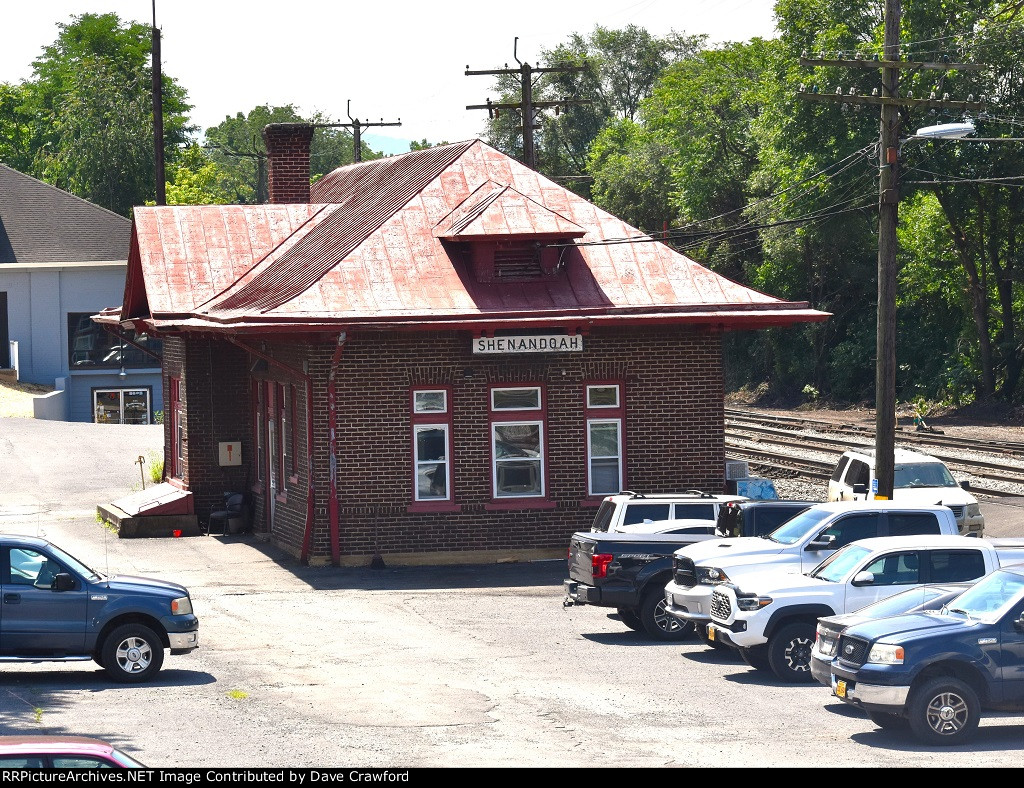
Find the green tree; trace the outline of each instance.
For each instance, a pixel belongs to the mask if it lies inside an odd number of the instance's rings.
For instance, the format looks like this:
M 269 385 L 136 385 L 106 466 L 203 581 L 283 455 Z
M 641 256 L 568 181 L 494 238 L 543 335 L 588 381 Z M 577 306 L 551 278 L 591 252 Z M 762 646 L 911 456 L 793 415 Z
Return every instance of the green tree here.
M 661 71 L 670 63 L 692 55 L 702 45 L 704 38 L 673 33 L 663 38 L 654 37 L 642 28 L 632 25 L 618 31 L 597 25 L 589 35 L 573 34 L 566 43 L 541 52 L 540 67 L 571 66 L 578 70 L 540 73 L 535 76 L 531 92 L 535 101 L 566 101 L 555 111 L 537 111 L 535 120 L 539 126 L 534 135 L 538 171 L 556 179 L 563 178 L 567 186 L 589 198 L 589 176 L 587 169 L 590 146 L 603 127 L 614 120 L 635 118 L 642 99 L 648 96 Z M 487 141 L 495 147 L 517 158 L 523 158 L 522 117 L 519 112 L 501 110 L 487 121 Z M 522 86 L 518 75 L 502 75 L 496 79 L 495 87 L 501 103 L 517 103 L 521 101 Z
M 262 136 L 263 127 L 272 123 L 313 123 L 315 127 L 310 152 L 311 179 L 314 181 L 338 167 L 354 163 L 354 141 L 352 133 L 345 128 L 330 125 L 338 122 L 318 113 L 306 119 L 291 105 L 277 106 L 261 105 L 245 113 L 239 112 L 205 131 L 205 145 L 213 162 L 232 175 L 237 187 L 235 202 L 252 203 L 266 201 L 266 151 Z M 361 141 L 361 160 L 372 160 L 382 156 Z
M 60 24 L 58 38 L 33 62 L 33 77 L 16 88 L 7 87 L 0 102 L 0 128 L 17 128 L 16 143 L 0 150 L 6 161 L 24 171 L 124 215 L 155 195 L 150 51 L 151 35 L 149 26 L 122 22 L 115 13 L 72 16 L 70 22 Z M 162 106 L 165 158 L 170 164 L 189 135 L 187 94 L 172 78 L 162 75 Z
M 197 143 L 193 142 L 183 150 L 176 162 L 168 171 L 168 182 L 166 190 L 167 204 L 174 205 L 235 204 L 241 187 L 237 181 L 236 174 L 226 170 L 215 162 Z

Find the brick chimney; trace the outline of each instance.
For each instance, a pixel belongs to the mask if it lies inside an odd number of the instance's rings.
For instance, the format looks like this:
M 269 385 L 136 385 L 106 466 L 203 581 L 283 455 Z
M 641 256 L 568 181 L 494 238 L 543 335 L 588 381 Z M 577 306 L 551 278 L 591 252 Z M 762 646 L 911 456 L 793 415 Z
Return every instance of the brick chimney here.
M 310 149 L 313 132 L 313 125 L 305 123 L 274 123 L 264 126 L 262 133 L 267 152 L 268 170 L 269 202 L 278 204 L 287 203 L 308 203 L 310 199 Z

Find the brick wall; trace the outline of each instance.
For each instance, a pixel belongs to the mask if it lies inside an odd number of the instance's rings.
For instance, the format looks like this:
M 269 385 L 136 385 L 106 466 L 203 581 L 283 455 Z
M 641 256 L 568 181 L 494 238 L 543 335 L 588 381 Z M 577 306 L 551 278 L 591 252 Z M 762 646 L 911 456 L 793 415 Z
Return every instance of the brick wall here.
M 305 123 L 274 123 L 264 127 L 262 134 L 267 151 L 269 203 L 282 204 L 308 203 L 310 199 L 310 147 L 313 134 L 313 126 Z
M 623 383 L 625 408 L 626 488 L 646 492 L 669 492 L 695 488 L 719 493 L 724 487 L 724 416 L 720 334 L 691 329 L 666 327 L 655 329 L 594 330 L 585 340 L 585 353 L 505 357 L 472 356 L 468 334 L 350 333 L 342 353 L 337 382 L 337 455 L 341 559 L 344 564 L 365 565 L 378 553 L 387 564 L 467 562 L 512 557 L 562 556 L 572 532 L 589 528 L 597 501 L 586 496 L 584 385 L 588 382 L 619 380 Z M 215 463 L 216 440 L 242 439 L 246 469 L 251 456 L 249 365 L 243 352 L 228 344 L 190 341 L 186 364 L 189 419 L 189 481 L 199 504 L 233 483 Z M 495 508 L 491 502 L 488 384 L 542 384 L 546 397 L 547 497 L 556 504 L 550 509 Z M 412 512 L 412 445 L 409 394 L 411 387 L 451 386 L 453 417 L 452 487 L 458 512 Z M 314 396 L 313 480 L 315 508 L 311 563 L 326 563 L 332 556 L 328 517 L 329 468 L 327 383 L 334 346 L 329 344 L 268 344 L 266 352 L 295 371 L 307 363 Z M 298 479 L 275 504 L 273 530 L 268 529 L 267 500 L 254 492 L 255 527 L 292 555 L 300 555 L 306 520 L 307 485 L 306 399 L 303 381 L 271 365 L 265 377 L 297 384 Z M 210 437 L 191 437 L 198 422 L 212 433 Z

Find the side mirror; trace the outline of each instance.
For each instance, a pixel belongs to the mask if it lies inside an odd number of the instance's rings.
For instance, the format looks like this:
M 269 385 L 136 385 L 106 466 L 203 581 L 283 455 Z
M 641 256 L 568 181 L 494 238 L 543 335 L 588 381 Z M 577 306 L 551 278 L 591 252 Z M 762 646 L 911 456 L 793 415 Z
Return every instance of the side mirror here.
M 965 490 L 969 490 L 970 488 L 970 482 L 968 481 L 961 481 L 960 483 L 960 487 Z
M 1020 632 L 1024 633 L 1024 613 L 1020 617 L 1013 621 L 1013 625 L 1016 630 Z
M 852 586 L 860 586 L 871 585 L 876 581 L 873 573 L 865 570 L 856 574 L 851 582 Z
M 76 585 L 74 577 L 67 573 L 58 573 L 55 577 L 52 585 L 52 589 L 59 592 L 74 590 Z
M 852 491 L 854 495 L 866 495 L 868 489 L 866 484 L 854 484 L 852 487 Z
M 811 551 L 816 551 L 826 549 L 830 549 L 835 540 L 835 536 L 831 534 L 821 534 L 813 540 L 807 545 L 806 550 Z

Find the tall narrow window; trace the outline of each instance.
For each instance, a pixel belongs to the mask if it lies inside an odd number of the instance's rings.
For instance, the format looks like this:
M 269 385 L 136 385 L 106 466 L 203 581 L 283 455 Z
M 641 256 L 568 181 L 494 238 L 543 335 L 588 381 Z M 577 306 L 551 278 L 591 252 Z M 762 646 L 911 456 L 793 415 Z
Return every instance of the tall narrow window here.
M 289 463 L 288 456 L 290 449 L 290 443 L 289 432 L 292 427 L 288 409 L 288 392 L 289 387 L 285 384 L 277 384 L 277 400 L 279 416 L 279 452 L 277 460 L 279 464 L 279 470 L 278 474 L 279 480 L 278 488 L 280 493 L 286 491 Z
M 545 496 L 545 447 L 543 397 L 540 386 L 524 387 L 497 387 L 491 389 L 492 487 L 494 498 L 541 497 Z
M 592 384 L 586 386 L 585 398 L 588 495 L 593 496 L 615 494 L 624 488 L 623 459 L 623 411 L 621 397 L 621 386 L 617 384 Z
M 256 479 L 261 482 L 265 479 L 264 425 L 265 401 L 264 382 L 260 380 L 253 380 L 254 421 L 254 435 L 256 466 Z
M 183 424 L 183 404 L 181 398 L 181 383 L 180 378 L 169 378 L 170 395 L 169 408 L 170 412 L 171 454 L 171 476 L 175 478 L 183 478 L 184 429 Z
M 422 389 L 412 391 L 413 482 L 414 500 L 420 502 L 452 501 L 451 482 L 451 414 L 448 389 Z

